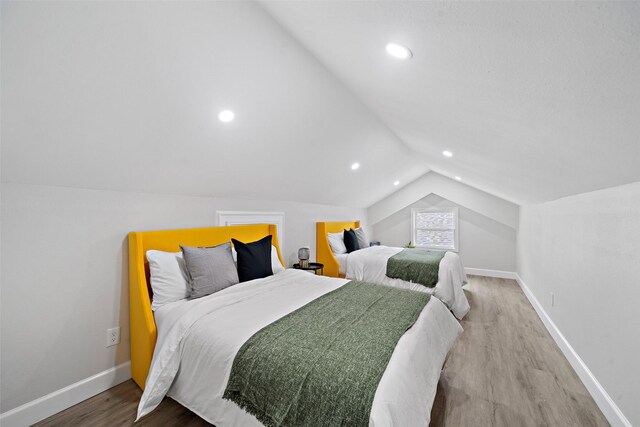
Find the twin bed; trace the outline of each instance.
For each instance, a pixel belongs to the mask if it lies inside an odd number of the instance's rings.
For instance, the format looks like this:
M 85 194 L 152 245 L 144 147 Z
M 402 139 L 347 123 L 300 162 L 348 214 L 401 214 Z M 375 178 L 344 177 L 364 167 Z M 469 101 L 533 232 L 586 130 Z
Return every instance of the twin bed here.
M 353 280 L 359 280 L 427 293 L 434 295 L 448 307 L 458 319 L 462 319 L 467 313 L 470 307 L 462 288 L 467 280 L 465 272 L 459 257 L 456 253 L 447 251 L 439 264 L 437 283 L 431 288 L 418 283 L 398 278 L 391 278 L 387 276 L 387 267 L 389 259 L 403 252 L 402 248 L 382 246 L 374 246 L 362 248 L 351 253 L 335 254 L 331 247 L 328 237 L 329 233 L 338 233 L 351 229 L 356 229 L 360 227 L 360 221 L 351 222 L 316 222 L 316 254 L 317 262 L 324 264 L 324 274 L 334 277 L 342 277 Z
M 441 370 L 446 356 L 462 329 L 447 307 L 439 299 L 406 290 L 338 278 L 312 275 L 302 271 L 288 269 L 263 278 L 242 282 L 198 299 L 181 299 L 151 310 L 152 297 L 146 253 L 149 249 L 176 253 L 182 245 L 209 247 L 236 239 L 249 242 L 271 235 L 278 258 L 282 262 L 275 225 L 247 225 L 196 229 L 130 233 L 129 239 L 132 378 L 144 391 L 138 410 L 138 418 L 148 414 L 168 395 L 216 426 L 305 425 L 330 424 L 384 426 L 427 426 Z

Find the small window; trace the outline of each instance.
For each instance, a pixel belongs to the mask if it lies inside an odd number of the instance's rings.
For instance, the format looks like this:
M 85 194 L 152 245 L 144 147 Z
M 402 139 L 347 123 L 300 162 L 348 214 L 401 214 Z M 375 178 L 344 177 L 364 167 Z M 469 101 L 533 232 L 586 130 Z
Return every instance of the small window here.
M 417 247 L 432 249 L 458 251 L 458 208 L 443 208 L 441 209 L 412 209 L 412 243 Z

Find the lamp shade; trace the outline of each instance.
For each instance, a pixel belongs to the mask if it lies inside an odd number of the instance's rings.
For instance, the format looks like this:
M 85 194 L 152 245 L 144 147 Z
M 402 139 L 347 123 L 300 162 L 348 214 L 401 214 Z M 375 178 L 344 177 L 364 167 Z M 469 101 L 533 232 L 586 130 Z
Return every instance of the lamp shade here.
M 310 254 L 310 248 L 308 247 L 301 247 L 298 251 L 298 259 L 301 260 L 309 260 Z

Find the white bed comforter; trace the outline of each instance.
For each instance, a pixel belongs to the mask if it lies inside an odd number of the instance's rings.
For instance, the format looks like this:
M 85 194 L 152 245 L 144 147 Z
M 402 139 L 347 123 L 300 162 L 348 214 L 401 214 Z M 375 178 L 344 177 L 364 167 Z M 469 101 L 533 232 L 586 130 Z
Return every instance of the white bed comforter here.
M 181 301 L 162 307 L 155 312 L 158 334 L 157 342 L 146 386 L 138 408 L 138 418 L 149 413 L 168 395 L 216 426 L 260 426 L 259 421 L 230 401 L 222 399 L 236 353 L 249 338 L 262 328 L 320 296 L 345 284 L 348 280 L 317 276 L 298 270 L 287 270 L 273 276 L 236 285 L 206 297 L 190 301 Z M 370 416 L 370 426 L 427 426 L 430 419 L 430 411 L 445 356 L 463 329 L 441 302 L 433 298 L 425 307 L 415 324 L 400 339 L 376 392 Z
M 429 288 L 419 284 L 397 279 L 386 277 L 387 260 L 402 250 L 402 248 L 382 246 L 374 246 L 359 250 L 350 253 L 346 261 L 346 278 L 354 280 L 360 280 L 430 293 L 445 303 L 458 319 L 462 319 L 471 308 L 461 286 L 468 281 L 458 254 L 448 251 L 440 262 L 438 282 L 434 288 Z

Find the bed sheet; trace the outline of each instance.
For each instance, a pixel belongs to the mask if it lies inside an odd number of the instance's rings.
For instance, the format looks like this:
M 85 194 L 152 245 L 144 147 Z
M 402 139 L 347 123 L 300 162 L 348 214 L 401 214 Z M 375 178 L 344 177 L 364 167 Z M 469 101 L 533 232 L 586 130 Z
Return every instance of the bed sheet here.
M 467 281 L 466 275 L 459 257 L 456 253 L 447 251 L 440 263 L 438 282 L 434 288 L 429 288 L 417 283 L 410 282 L 399 279 L 393 279 L 386 276 L 387 259 L 403 250 L 403 248 L 383 246 L 374 246 L 362 249 L 349 253 L 346 262 L 346 279 L 360 280 L 424 292 L 432 294 L 445 303 L 458 319 L 462 319 L 470 309 L 469 304 L 462 287 Z
M 262 328 L 320 296 L 345 284 L 348 280 L 311 275 L 298 270 L 287 270 L 270 277 L 238 284 L 214 294 L 200 299 L 169 304 L 156 311 L 158 339 L 144 393 L 138 407 L 138 419 L 150 412 L 168 395 L 208 421 L 218 426 L 260 426 L 259 421 L 230 401 L 222 399 L 236 353 L 248 338 Z M 415 324 L 400 339 L 376 391 L 370 417 L 370 426 L 427 426 L 441 370 L 446 355 L 463 329 L 440 300 L 433 298 L 423 310 Z

